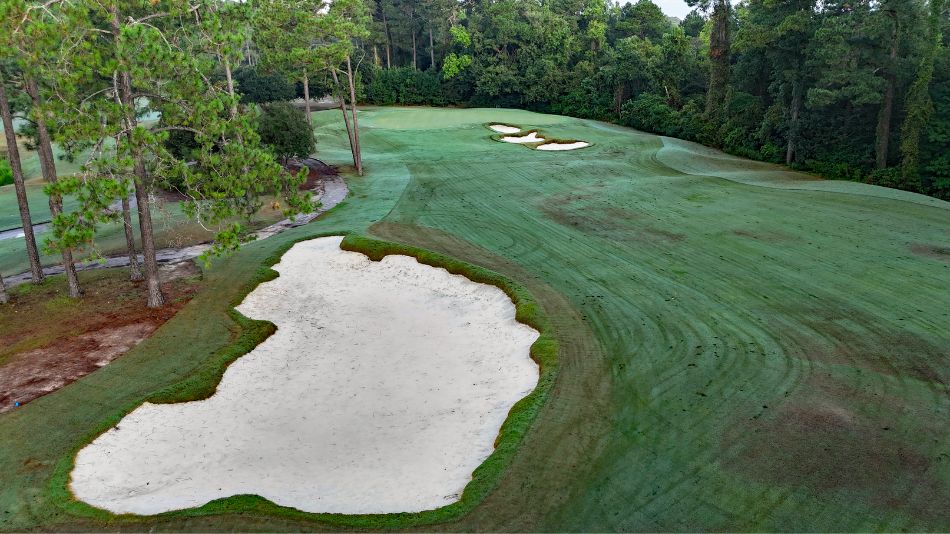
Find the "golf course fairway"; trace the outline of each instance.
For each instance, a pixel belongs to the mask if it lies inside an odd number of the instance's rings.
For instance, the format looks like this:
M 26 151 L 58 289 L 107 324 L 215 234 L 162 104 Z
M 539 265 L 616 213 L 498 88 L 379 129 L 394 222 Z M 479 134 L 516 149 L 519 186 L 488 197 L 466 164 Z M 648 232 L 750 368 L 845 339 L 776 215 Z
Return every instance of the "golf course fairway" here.
M 359 115 L 366 176 L 346 175 L 351 197 L 314 222 L 247 246 L 206 270 L 202 289 L 177 315 L 131 352 L 67 387 L 0 416 L 0 530 L 322 530 L 375 527 L 464 531 L 764 531 L 948 531 L 950 522 L 950 203 L 914 194 L 856 183 L 827 181 L 687 143 L 598 122 L 505 109 L 368 108 Z M 193 509 L 152 516 L 116 516 L 74 500 L 67 487 L 75 453 L 143 402 L 181 402 L 211 396 L 225 366 L 272 332 L 271 325 L 242 318 L 231 309 L 260 283 L 276 275 L 269 269 L 293 243 L 320 236 L 347 234 L 425 250 L 500 274 L 526 290 L 542 309 L 558 347 L 554 381 L 537 411 L 515 414 L 528 431 L 481 467 L 488 475 L 458 507 L 421 514 L 362 516 L 307 514 L 250 495 L 226 499 Z M 349 164 L 347 139 L 338 109 L 314 114 L 319 159 L 338 165 Z M 591 144 L 582 150 L 543 151 L 494 140 L 490 124 L 514 125 L 549 139 L 576 139 Z

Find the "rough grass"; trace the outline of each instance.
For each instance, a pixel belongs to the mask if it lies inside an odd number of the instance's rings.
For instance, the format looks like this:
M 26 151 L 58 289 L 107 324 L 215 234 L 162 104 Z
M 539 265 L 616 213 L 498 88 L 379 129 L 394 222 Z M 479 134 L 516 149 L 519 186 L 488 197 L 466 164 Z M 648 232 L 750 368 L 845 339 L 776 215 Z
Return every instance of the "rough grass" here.
M 434 252 L 491 270 L 524 286 L 544 309 L 559 347 L 557 379 L 514 454 L 479 504 L 460 516 L 413 529 L 465 531 L 950 531 L 950 357 L 950 292 L 946 282 L 950 268 L 941 251 L 950 249 L 950 203 L 861 184 L 830 182 L 682 143 L 671 149 L 670 140 L 598 122 L 555 117 L 546 122 L 509 110 L 438 110 L 397 108 L 361 113 L 366 177 L 347 177 L 353 195 L 318 221 L 248 247 L 205 273 L 205 290 L 152 337 L 124 357 L 62 390 L 0 417 L 0 530 L 87 530 L 287 531 L 396 526 L 361 517 L 348 524 L 280 509 L 253 497 L 233 498 L 187 514 L 141 518 L 93 516 L 65 505 L 62 462 L 117 416 L 159 392 L 182 383 L 242 334 L 227 311 L 244 295 L 270 257 L 296 240 L 330 232 L 369 236 Z M 484 123 L 499 121 L 537 127 L 596 144 L 584 150 L 544 153 L 488 142 Z M 348 149 L 339 111 L 315 114 L 322 160 L 345 164 Z

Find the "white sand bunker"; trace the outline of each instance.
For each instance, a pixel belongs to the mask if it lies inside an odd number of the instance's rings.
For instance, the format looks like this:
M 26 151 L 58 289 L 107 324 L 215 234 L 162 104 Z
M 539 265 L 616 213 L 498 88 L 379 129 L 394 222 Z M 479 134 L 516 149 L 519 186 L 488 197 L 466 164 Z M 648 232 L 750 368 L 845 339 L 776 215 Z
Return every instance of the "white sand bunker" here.
M 587 147 L 591 145 L 587 142 L 577 141 L 579 142 L 567 143 L 548 143 L 537 146 L 536 149 L 544 151 L 554 151 L 573 150 Z
M 537 135 L 537 132 L 531 132 L 530 134 L 523 136 L 508 136 L 502 137 L 502 141 L 513 143 L 532 143 L 543 142 L 545 139 Z
M 406 256 L 387 256 L 381 263 L 339 248 L 340 236 L 297 243 L 275 267 L 281 276 L 256 288 L 238 308 L 246 316 L 274 321 L 279 331 L 228 367 L 215 394 L 207 400 L 169 405 L 144 404 L 79 452 L 69 485 L 78 499 L 117 513 L 151 514 L 201 505 L 218 498 L 241 494 L 258 494 L 278 504 L 310 512 L 361 513 L 411 512 L 437 508 L 458 500 L 474 469 L 493 451 L 493 443 L 512 405 L 536 387 L 540 372 L 528 352 L 539 333 L 515 321 L 515 306 L 501 290 L 422 264 Z
M 488 127 L 498 133 L 509 134 L 513 134 L 517 133 L 521 131 L 521 129 L 517 127 L 500 124 L 493 124 Z

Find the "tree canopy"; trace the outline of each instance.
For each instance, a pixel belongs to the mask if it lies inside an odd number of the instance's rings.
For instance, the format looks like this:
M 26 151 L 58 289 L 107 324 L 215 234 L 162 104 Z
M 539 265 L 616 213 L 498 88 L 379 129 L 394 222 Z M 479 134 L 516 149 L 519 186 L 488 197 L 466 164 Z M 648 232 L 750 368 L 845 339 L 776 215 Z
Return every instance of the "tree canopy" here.
M 947 4 L 942 0 L 826 0 L 749 0 L 733 3 L 726 0 L 692 0 L 695 9 L 682 22 L 666 17 L 652 0 L 639 0 L 621 5 L 601 0 L 538 2 L 531 0 L 479 0 L 435 5 L 405 0 L 381 0 L 374 6 L 370 36 L 361 42 L 364 55 L 370 59 L 362 68 L 369 102 L 444 105 L 510 106 L 618 122 L 653 132 L 695 140 L 746 157 L 788 164 L 832 178 L 856 179 L 950 198 L 947 122 L 950 76 L 947 59 L 948 28 Z M 419 53 L 427 46 L 430 25 L 434 36 L 431 55 Z M 431 24 L 427 9 L 436 9 L 440 16 Z

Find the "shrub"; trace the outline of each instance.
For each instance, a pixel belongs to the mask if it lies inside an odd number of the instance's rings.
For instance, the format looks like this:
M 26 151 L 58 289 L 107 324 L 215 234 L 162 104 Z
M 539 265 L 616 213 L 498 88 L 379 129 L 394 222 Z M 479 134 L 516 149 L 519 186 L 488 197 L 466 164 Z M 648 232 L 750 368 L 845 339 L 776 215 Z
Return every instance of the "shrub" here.
M 311 154 L 315 148 L 315 138 L 303 112 L 285 101 L 263 105 L 258 119 L 257 130 L 261 138 L 261 142 L 271 150 L 279 161 L 286 163 L 287 159 L 297 157 L 305 157 Z
M 366 87 L 366 102 L 383 105 L 401 104 L 418 105 L 444 105 L 448 103 L 442 84 L 440 72 L 432 70 L 423 72 L 409 67 L 399 67 L 387 69 L 373 69 L 368 75 L 372 78 Z
M 621 120 L 624 124 L 640 130 L 666 135 L 676 135 L 679 131 L 680 116 L 678 112 L 666 103 L 663 97 L 649 93 L 641 93 L 636 99 L 625 102 L 621 109 Z
M 241 94 L 241 101 L 245 103 L 265 103 L 290 100 L 294 98 L 296 92 L 294 86 L 283 77 L 277 74 L 263 74 L 252 68 L 241 68 L 235 72 L 236 90 Z
M 584 118 L 608 121 L 614 116 L 613 109 L 613 100 L 609 92 L 598 90 L 594 79 L 584 78 L 580 85 L 559 98 L 552 106 L 552 110 L 558 114 L 569 115 Z

